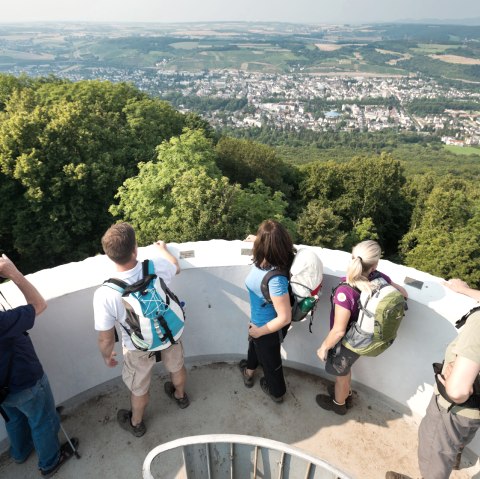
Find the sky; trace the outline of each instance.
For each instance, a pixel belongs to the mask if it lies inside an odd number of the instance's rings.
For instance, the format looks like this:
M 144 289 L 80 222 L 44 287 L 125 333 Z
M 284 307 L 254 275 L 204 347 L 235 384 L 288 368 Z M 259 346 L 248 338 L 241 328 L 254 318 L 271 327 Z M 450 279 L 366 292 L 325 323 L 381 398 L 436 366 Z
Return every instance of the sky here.
M 273 21 L 303 23 L 366 23 L 426 19 L 455 20 L 475 17 L 480 19 L 480 0 L 38 0 L 37 0 L 0 0 L 0 22 L 53 21 L 135 22 L 255 21 Z

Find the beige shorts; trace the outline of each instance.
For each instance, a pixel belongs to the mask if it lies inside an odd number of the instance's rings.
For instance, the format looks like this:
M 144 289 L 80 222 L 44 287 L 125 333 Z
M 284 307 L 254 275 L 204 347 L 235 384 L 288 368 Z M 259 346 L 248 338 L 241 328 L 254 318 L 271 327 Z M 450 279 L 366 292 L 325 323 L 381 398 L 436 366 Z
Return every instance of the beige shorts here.
M 136 396 L 141 396 L 147 394 L 150 386 L 153 366 L 156 364 L 155 356 L 149 351 L 145 352 L 137 350 L 129 350 L 124 347 L 123 352 L 124 360 L 122 374 L 123 381 L 130 391 Z M 166 349 L 161 351 L 161 355 L 162 361 L 168 373 L 175 373 L 181 370 L 184 365 L 183 344 L 179 340 L 178 343 L 173 345 Z

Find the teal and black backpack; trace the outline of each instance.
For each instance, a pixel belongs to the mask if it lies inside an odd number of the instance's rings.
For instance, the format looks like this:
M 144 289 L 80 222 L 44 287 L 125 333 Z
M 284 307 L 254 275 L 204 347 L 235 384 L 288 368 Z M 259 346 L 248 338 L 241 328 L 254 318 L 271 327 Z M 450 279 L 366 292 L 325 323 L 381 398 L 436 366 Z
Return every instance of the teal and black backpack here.
M 181 303 L 177 297 L 166 285 L 162 278 L 156 276 L 153 263 L 150 259 L 142 262 L 143 276 L 140 280 L 130 285 L 125 282 L 115 278 L 111 278 L 102 284 L 120 292 L 127 314 L 126 321 L 127 327 L 119 323 L 130 337 L 135 347 L 143 351 L 158 351 L 164 349 L 177 342 L 184 330 L 185 314 Z

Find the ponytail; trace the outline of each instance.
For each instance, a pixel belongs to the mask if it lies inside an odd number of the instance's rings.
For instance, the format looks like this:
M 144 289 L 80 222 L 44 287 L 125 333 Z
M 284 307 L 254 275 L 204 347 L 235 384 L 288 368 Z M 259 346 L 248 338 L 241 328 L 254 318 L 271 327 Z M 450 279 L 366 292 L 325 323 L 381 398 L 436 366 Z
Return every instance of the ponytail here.
M 352 251 L 352 259 L 347 269 L 346 281 L 350 285 L 363 291 L 370 291 L 370 285 L 368 277 L 369 271 L 379 261 L 381 254 L 381 249 L 378 243 L 372 240 L 368 240 L 360 243 L 355 246 Z

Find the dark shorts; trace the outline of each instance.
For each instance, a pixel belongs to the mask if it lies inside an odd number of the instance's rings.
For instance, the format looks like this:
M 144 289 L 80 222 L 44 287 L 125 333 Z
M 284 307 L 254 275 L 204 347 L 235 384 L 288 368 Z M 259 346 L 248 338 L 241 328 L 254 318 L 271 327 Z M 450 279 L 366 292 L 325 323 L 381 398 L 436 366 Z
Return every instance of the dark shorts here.
M 333 349 L 329 350 L 327 359 L 325 367 L 325 371 L 329 374 L 336 376 L 343 376 L 347 375 L 350 371 L 352 366 L 360 356 L 356 353 L 343 346 L 340 341 Z

